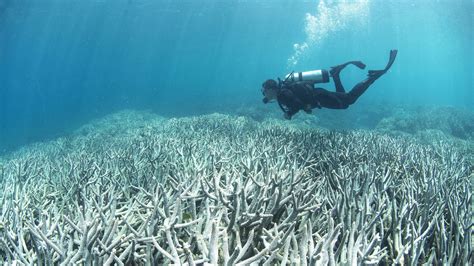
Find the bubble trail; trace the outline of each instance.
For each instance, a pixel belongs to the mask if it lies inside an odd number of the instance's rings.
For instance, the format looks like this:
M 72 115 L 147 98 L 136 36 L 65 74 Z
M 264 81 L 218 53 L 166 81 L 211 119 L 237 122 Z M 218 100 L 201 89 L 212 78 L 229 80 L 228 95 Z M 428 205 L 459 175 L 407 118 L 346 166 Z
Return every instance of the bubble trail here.
M 304 57 L 308 50 L 320 44 L 331 34 L 347 28 L 350 24 L 352 26 L 366 22 L 369 14 L 369 0 L 357 0 L 335 1 L 327 1 L 321 0 L 317 6 L 315 14 L 306 13 L 305 18 L 305 26 L 304 30 L 307 38 L 301 43 L 295 43 L 293 46 L 294 53 L 288 58 L 288 68 L 290 69 L 299 63 L 300 58 Z

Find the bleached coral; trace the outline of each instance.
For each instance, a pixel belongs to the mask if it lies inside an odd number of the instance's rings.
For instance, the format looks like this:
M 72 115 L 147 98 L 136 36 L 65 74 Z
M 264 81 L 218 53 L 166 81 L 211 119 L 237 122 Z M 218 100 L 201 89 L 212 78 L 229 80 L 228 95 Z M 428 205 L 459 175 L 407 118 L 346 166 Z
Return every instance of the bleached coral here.
M 244 117 L 216 115 L 151 122 L 152 127 L 132 129 L 123 134 L 113 135 L 88 133 L 89 138 L 83 136 L 73 137 L 48 144 L 48 148 L 25 151 L 6 162 L 0 189 L 0 259 L 9 264 L 15 261 L 25 264 L 137 264 L 151 265 L 175 263 L 192 265 L 204 262 L 229 265 L 265 264 L 359 264 L 396 263 L 465 264 L 472 259 L 471 233 L 472 229 L 471 189 L 472 167 L 456 150 L 448 146 L 424 146 L 402 138 L 393 138 L 366 132 L 336 133 L 286 126 L 275 121 L 263 125 Z

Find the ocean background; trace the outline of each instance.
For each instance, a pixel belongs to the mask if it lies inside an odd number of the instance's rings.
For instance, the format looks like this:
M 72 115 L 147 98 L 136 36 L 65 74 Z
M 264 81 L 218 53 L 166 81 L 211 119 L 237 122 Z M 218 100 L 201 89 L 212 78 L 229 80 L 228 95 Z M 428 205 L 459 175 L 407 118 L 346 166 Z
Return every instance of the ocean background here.
M 410 1 L 354 0 L 348 1 L 216 0 L 0 0 L 0 265 L 8 265 L 228 265 L 470 265 L 474 258 L 474 203 L 474 107 L 473 68 L 474 1 Z M 340 73 L 347 91 L 366 77 L 368 70 L 384 69 L 391 49 L 399 50 L 392 68 L 372 85 L 354 104 L 345 110 L 315 109 L 312 114 L 300 112 L 287 121 L 276 103 L 262 103 L 261 86 L 265 79 L 283 77 L 292 71 L 323 69 L 353 60 L 361 60 L 368 66 L 363 71 L 350 65 Z M 316 85 L 334 91 L 333 82 Z
M 262 107 L 260 87 L 264 79 L 280 77 L 293 70 L 298 71 L 326 68 L 351 60 L 361 60 L 368 65 L 365 71 L 349 67 L 341 74 L 347 90 L 365 77 L 367 69 L 379 69 L 386 65 L 389 49 L 399 49 L 398 58 L 389 73 L 375 83 L 351 109 L 339 111 L 338 116 L 345 116 L 381 105 L 430 106 L 447 106 L 471 109 L 474 104 L 473 75 L 473 0 L 439 1 L 367 1 L 241 1 L 219 0 L 188 1 L 138 0 L 14 0 L 0 0 L 0 151 L 5 152 L 26 144 L 65 135 L 89 121 L 123 109 L 150 110 L 164 116 L 183 116 L 217 112 L 232 112 L 239 109 Z M 276 105 L 267 105 L 264 110 L 279 111 Z M 321 85 L 332 91 L 333 83 Z

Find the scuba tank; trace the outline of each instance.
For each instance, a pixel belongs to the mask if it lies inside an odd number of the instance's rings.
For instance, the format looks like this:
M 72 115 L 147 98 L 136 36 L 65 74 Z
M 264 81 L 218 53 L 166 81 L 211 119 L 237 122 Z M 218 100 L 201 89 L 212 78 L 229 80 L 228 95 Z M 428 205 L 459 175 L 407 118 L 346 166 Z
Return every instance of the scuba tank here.
M 285 78 L 285 82 L 291 82 L 291 83 L 295 82 L 297 83 L 302 82 L 321 83 L 325 83 L 329 82 L 329 74 L 327 70 L 321 69 L 323 70 L 314 70 L 302 72 L 290 72 L 292 73 L 286 75 Z

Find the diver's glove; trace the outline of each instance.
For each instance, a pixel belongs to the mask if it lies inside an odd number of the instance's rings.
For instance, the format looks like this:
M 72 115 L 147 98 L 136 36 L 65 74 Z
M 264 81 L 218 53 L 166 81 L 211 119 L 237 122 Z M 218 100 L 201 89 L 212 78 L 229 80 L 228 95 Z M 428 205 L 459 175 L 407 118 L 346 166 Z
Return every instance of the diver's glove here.
M 291 115 L 287 113 L 284 113 L 284 118 L 287 120 L 291 120 Z

